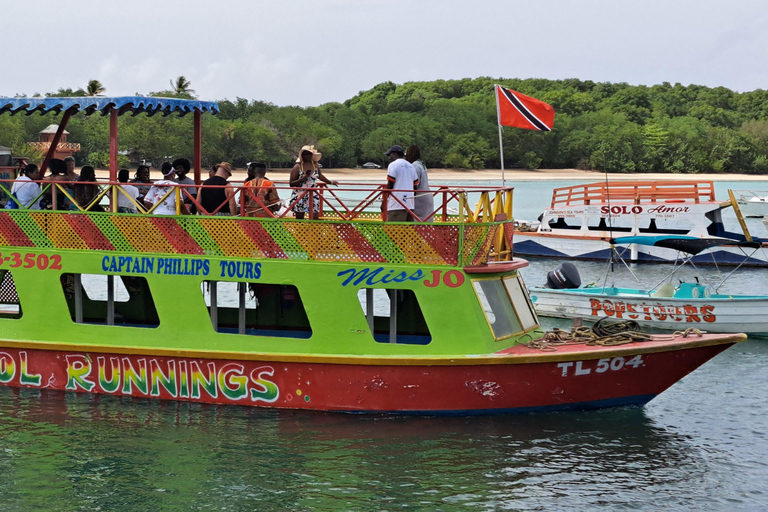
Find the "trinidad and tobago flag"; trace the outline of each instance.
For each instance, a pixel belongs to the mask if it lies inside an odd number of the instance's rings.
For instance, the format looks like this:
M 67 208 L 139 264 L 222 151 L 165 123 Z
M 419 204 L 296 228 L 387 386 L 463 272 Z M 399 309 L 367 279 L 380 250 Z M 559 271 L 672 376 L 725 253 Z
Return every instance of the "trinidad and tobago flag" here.
M 498 121 L 500 125 L 542 131 L 551 131 L 554 123 L 555 112 L 552 106 L 539 100 L 509 89 L 495 85 L 498 114 Z

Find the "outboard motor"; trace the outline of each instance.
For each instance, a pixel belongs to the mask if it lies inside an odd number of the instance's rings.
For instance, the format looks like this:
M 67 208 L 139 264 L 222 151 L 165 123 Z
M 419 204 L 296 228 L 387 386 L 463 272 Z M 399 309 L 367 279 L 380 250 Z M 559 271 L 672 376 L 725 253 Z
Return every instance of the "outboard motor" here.
M 579 288 L 581 284 L 581 280 L 578 272 L 575 266 L 569 262 L 564 262 L 555 269 L 555 270 L 548 272 L 547 277 L 546 287 L 553 289 L 560 289 Z

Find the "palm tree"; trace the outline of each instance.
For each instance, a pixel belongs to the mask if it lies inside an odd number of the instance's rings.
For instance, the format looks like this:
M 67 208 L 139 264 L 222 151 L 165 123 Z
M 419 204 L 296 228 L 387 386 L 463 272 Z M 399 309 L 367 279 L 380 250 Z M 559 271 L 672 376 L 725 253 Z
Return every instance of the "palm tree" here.
M 87 86 L 86 92 L 87 96 L 95 96 L 100 95 L 105 92 L 106 89 L 103 86 L 98 80 L 90 80 Z
M 172 89 L 176 94 L 183 95 L 191 95 L 196 92 L 190 88 L 191 82 L 183 76 L 179 76 L 174 83 L 173 79 L 170 81 Z

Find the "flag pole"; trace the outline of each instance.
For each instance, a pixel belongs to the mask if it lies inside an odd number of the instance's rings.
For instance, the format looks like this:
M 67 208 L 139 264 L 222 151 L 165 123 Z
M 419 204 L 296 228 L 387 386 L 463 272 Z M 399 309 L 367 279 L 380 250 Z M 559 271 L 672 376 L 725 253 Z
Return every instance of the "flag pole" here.
M 497 107 L 497 122 L 499 133 L 500 155 L 501 165 L 502 183 L 502 187 L 505 187 L 505 175 L 504 162 L 503 149 L 502 130 L 502 126 L 500 122 L 500 111 L 499 98 L 498 94 L 499 92 L 498 88 L 500 87 L 497 83 L 494 90 Z

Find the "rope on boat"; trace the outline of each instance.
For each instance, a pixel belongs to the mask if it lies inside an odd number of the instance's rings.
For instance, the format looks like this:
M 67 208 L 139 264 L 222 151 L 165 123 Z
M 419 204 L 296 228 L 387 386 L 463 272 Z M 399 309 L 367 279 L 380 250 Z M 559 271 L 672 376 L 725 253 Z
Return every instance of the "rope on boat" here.
M 538 349 L 544 351 L 556 351 L 558 346 L 568 345 L 583 344 L 590 346 L 616 346 L 636 342 L 642 342 L 656 340 L 670 341 L 677 337 L 702 336 L 702 332 L 695 328 L 690 328 L 683 331 L 677 331 L 670 335 L 659 335 L 653 336 L 640 330 L 639 324 L 631 320 L 623 321 L 614 320 L 607 318 L 602 318 L 595 323 L 593 327 L 582 326 L 574 327 L 569 331 L 556 328 L 550 331 L 545 331 L 543 337 L 524 344 L 527 348 Z

